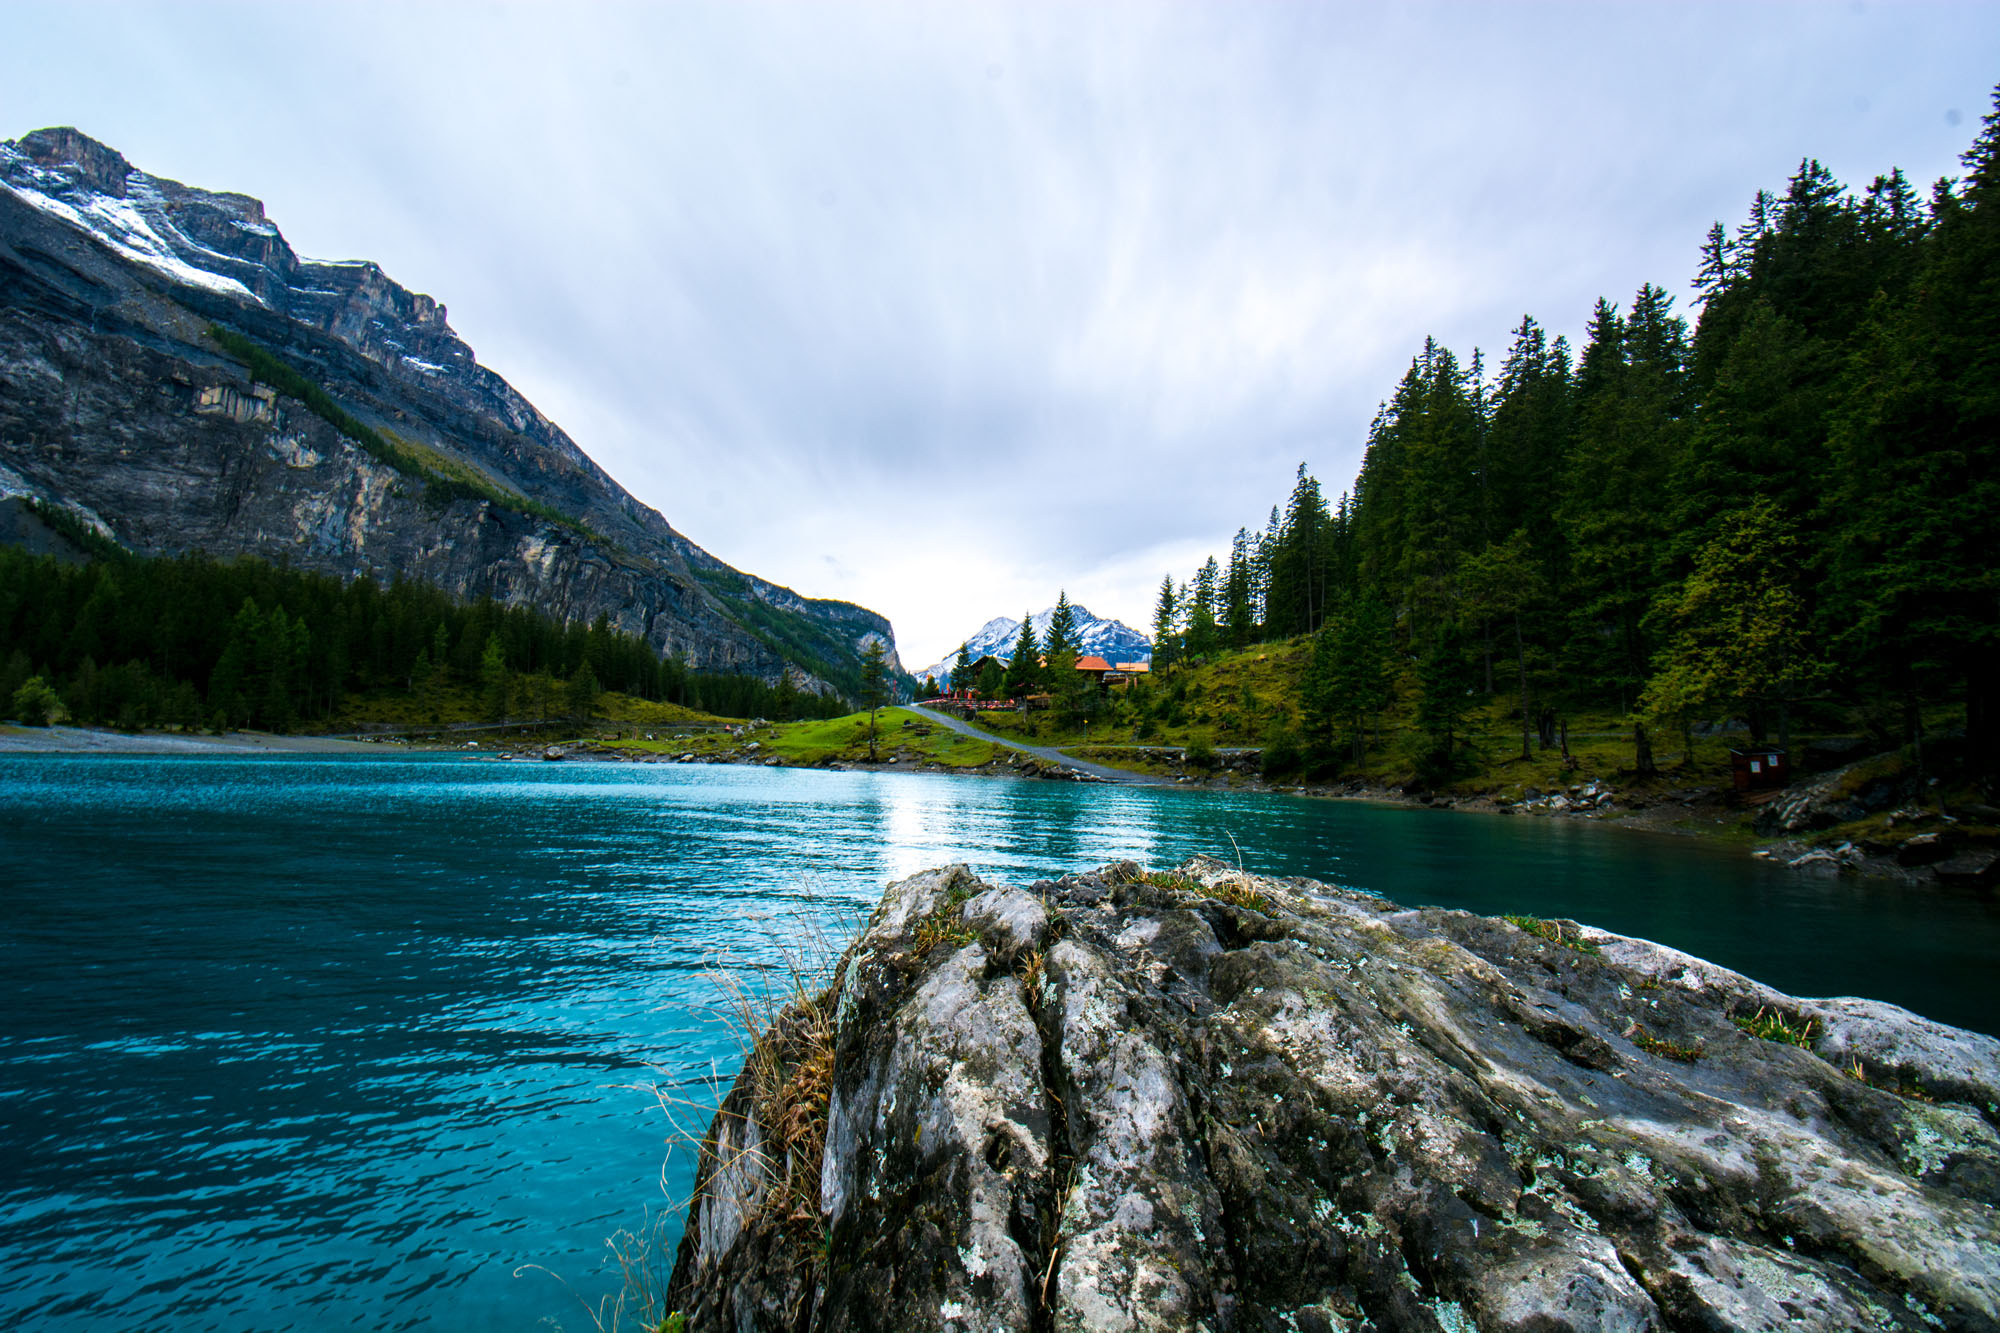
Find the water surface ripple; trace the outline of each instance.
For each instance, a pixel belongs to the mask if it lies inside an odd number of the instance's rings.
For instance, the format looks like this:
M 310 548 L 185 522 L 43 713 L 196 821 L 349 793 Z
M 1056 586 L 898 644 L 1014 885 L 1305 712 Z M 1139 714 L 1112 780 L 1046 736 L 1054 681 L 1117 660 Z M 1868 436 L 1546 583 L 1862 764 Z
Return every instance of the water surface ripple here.
M 613 1289 L 602 1242 L 686 1187 L 692 1160 L 664 1152 L 671 1127 L 635 1085 L 659 1080 L 698 1100 L 737 1064 L 737 1043 L 717 1017 L 717 965 L 754 979 L 782 965 L 783 946 L 813 920 L 841 936 L 890 878 L 956 859 L 1011 882 L 1126 858 L 1164 865 L 1198 852 L 1235 856 L 1256 872 L 1311 875 L 1412 903 L 1566 916 L 1672 943 L 1799 994 L 1867 994 L 1990 1032 L 2000 1011 L 2000 916 L 1990 898 L 1791 876 L 1723 848 L 1584 824 L 1185 791 L 745 768 L 504 764 L 459 757 L 18 757 L 0 759 L 0 1326 L 33 1330 L 532 1329 L 545 1319 L 591 1327 L 555 1274 L 587 1300 Z

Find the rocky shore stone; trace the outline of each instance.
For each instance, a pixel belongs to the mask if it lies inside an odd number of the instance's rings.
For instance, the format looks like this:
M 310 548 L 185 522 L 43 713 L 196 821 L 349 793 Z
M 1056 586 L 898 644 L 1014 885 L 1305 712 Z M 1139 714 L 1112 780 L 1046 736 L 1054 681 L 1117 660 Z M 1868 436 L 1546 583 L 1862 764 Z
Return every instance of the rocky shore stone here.
M 1565 922 L 1515 922 L 1397 904 L 1309 881 L 1265 879 L 1204 858 L 1167 873 L 1125 864 L 1025 886 L 988 885 L 958 865 L 894 883 L 834 972 L 830 1047 L 783 1072 L 794 1091 L 820 1080 L 826 1118 L 816 1211 L 766 1205 L 798 1163 L 756 1149 L 771 1132 L 750 1079 L 738 1080 L 708 1135 L 670 1297 L 693 1329 L 1518 1330 L 2000 1327 L 2000 1042 L 1865 999 L 1798 1000 L 1679 951 Z M 1751 1035 L 1745 1024 L 1776 1018 L 1806 1046 Z

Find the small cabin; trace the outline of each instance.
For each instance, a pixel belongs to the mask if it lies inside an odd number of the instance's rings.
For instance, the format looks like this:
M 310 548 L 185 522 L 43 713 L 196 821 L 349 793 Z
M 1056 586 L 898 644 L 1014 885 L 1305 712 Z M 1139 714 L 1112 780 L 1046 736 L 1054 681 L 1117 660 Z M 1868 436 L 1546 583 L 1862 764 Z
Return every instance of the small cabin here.
M 1790 782 L 1789 758 L 1786 749 L 1773 746 L 1754 746 L 1729 751 L 1734 789 L 1739 792 L 1782 788 Z
M 1091 655 L 1081 657 L 1076 661 L 1074 669 L 1079 672 L 1090 676 L 1094 682 L 1102 682 L 1106 674 L 1112 670 L 1111 663 L 1100 657 Z

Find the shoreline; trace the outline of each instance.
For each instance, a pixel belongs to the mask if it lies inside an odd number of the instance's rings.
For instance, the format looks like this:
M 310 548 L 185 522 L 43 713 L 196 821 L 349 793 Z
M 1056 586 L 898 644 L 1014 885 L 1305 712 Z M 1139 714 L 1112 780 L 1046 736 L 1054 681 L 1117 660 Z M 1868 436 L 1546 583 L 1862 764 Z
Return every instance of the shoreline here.
M 1717 788 L 1674 788 L 1654 798 L 1635 800 L 1601 782 L 1578 785 L 1597 788 L 1621 805 L 1556 807 L 1546 798 L 1542 802 L 1517 804 L 1485 795 L 1415 795 L 1359 783 L 1317 784 L 1270 783 L 1256 775 L 1224 767 L 1201 779 L 1172 779 L 1136 772 L 1129 784 L 1094 776 L 1081 769 L 1055 764 L 1018 749 L 1023 762 L 952 766 L 922 759 L 793 763 L 779 756 L 701 755 L 694 758 L 619 747 L 616 742 L 573 742 L 550 746 L 567 762 L 780 767 L 833 772 L 907 773 L 1010 780 L 1068 781 L 1094 785 L 1145 785 L 1175 790 L 1288 796 L 1518 818 L 1548 818 L 1696 839 L 1739 848 L 1747 856 L 1778 868 L 1834 881 L 1846 876 L 1932 889 L 1951 887 L 1936 880 L 1925 866 L 1904 866 L 1890 857 L 1865 855 L 1858 850 L 1847 860 L 1835 860 L 1800 838 L 1768 838 L 1746 830 L 1738 820 L 1741 811 Z M 518 760 L 541 762 L 541 755 L 518 755 Z
M 378 745 L 317 736 L 254 732 L 228 732 L 221 735 L 122 731 L 61 725 L 26 727 L 0 724 L 0 755 L 61 754 L 150 754 L 381 753 Z
M 1914 887 L 1945 888 L 1924 866 L 1904 866 L 1891 857 L 1854 853 L 1843 862 L 1799 838 L 1768 838 L 1746 833 L 1726 792 L 1709 788 L 1683 788 L 1640 799 L 1593 782 L 1607 799 L 1604 808 L 1554 805 L 1549 797 L 1534 803 L 1515 803 L 1485 795 L 1419 795 L 1354 782 L 1330 784 L 1273 783 L 1235 766 L 1220 768 L 1201 778 L 1131 772 L 1129 782 L 1088 771 L 1107 767 L 1066 757 L 1058 763 L 990 733 L 981 733 L 1017 756 L 960 767 L 912 756 L 895 756 L 873 763 L 858 759 L 796 764 L 781 757 L 703 756 L 691 759 L 588 738 L 468 751 L 465 745 L 442 741 L 402 743 L 389 750 L 381 743 L 307 735 L 237 731 L 222 734 L 134 733 L 71 726 L 27 727 L 0 724 L 0 755 L 181 755 L 471 753 L 493 760 L 545 763 L 548 750 L 564 762 L 778 767 L 842 772 L 913 773 L 973 778 L 1161 787 L 1176 790 L 1275 795 L 1489 815 L 1574 820 L 1740 846 L 1744 854 L 1779 868 L 1835 880 L 1847 874 Z

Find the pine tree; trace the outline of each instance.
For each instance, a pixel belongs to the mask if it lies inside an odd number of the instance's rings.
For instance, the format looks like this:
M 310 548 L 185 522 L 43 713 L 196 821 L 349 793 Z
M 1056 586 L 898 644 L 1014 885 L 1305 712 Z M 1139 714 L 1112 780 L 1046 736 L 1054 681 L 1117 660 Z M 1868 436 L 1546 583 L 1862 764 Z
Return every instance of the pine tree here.
M 1190 658 L 1202 658 L 1215 651 L 1220 637 L 1216 620 L 1217 590 L 1222 578 L 1215 558 L 1211 555 L 1195 575 L 1187 611 L 1187 635 L 1186 650 Z
M 1224 617 L 1231 646 L 1241 648 L 1254 641 L 1257 628 L 1253 606 L 1254 581 L 1252 539 L 1247 528 L 1239 528 L 1232 542 L 1230 558 L 1224 581 Z
M 1700 264 L 1692 284 L 1699 294 L 1696 299 L 1697 304 L 1705 304 L 1730 286 L 1735 275 L 1736 244 L 1728 238 L 1720 221 L 1713 223 L 1702 247 Z
M 877 758 L 877 714 L 890 698 L 890 677 L 886 662 L 886 646 L 880 637 L 871 637 L 861 654 L 860 673 L 860 702 L 869 712 L 869 762 L 875 762 Z
M 1035 691 L 1041 679 L 1040 650 L 1029 613 L 1024 612 L 1010 661 L 1006 669 L 1003 688 L 1010 697 L 1020 699 Z
M 1058 718 L 1066 725 L 1073 723 L 1085 712 L 1084 688 L 1092 682 L 1075 670 L 1079 656 L 1076 640 L 1075 614 L 1064 592 L 1059 590 L 1058 601 L 1051 615 L 1043 655 L 1045 664 L 1043 675 L 1044 688 L 1051 694 Z
M 1492 462 L 1493 508 L 1505 520 L 1494 528 L 1493 542 L 1506 539 L 1508 527 L 1524 532 L 1543 579 L 1551 578 L 1563 556 L 1556 515 L 1572 432 L 1572 384 L 1566 344 L 1559 337 L 1551 344 L 1537 322 L 1524 315 L 1502 364 L 1489 435 L 1488 455 Z
M 588 722 L 594 715 L 596 702 L 600 692 L 600 683 L 587 658 L 580 662 L 568 681 L 565 692 L 566 702 L 572 719 L 581 722 Z
M 503 644 L 497 631 L 488 633 L 482 653 L 480 671 L 483 706 L 487 719 L 492 722 L 503 722 L 509 712 L 510 674 L 507 669 Z
M 1470 696 L 1474 684 L 1464 635 L 1456 623 L 1447 621 L 1438 626 L 1429 649 L 1418 668 L 1419 694 L 1415 725 L 1427 739 L 1429 748 L 1418 766 L 1419 776 L 1431 784 L 1447 780 L 1456 773 L 1463 720 L 1470 709 Z
M 980 667 L 974 681 L 974 690 L 981 696 L 988 699 L 996 699 L 1000 697 L 1005 688 L 1005 669 L 989 655 Z
M 1365 594 L 1356 599 L 1338 621 L 1330 689 L 1330 707 L 1349 727 L 1355 764 L 1363 761 L 1371 719 L 1392 703 L 1395 678 L 1394 655 L 1394 625 L 1388 612 L 1374 596 Z
M 1274 505 L 1269 513 L 1266 529 L 1253 540 L 1252 597 L 1253 613 L 1265 628 L 1267 635 L 1271 634 L 1271 572 L 1281 533 L 1280 509 Z
M 966 690 L 974 684 L 974 670 L 967 643 L 961 643 L 949 675 L 950 687 L 954 692 Z
M 1486 463 L 1484 391 L 1447 348 L 1430 338 L 1374 421 L 1356 489 L 1356 511 L 1352 521 L 1354 558 L 1359 574 L 1409 610 L 1416 631 L 1450 616 L 1457 596 L 1454 581 L 1461 553 L 1478 545 L 1480 532 L 1489 524 L 1480 480 Z
M 1337 684 L 1339 663 L 1338 620 L 1329 620 L 1312 636 L 1311 649 L 1299 686 L 1299 696 L 1303 727 L 1309 743 L 1331 747 L 1334 727 L 1341 713 Z
M 1515 656 L 1522 741 L 1521 759 L 1530 759 L 1531 702 L 1527 639 L 1523 625 L 1524 617 L 1542 597 L 1545 585 L 1526 530 L 1517 530 L 1504 542 L 1491 543 L 1483 552 L 1466 557 L 1460 576 L 1470 611 L 1488 625 L 1503 624 L 1511 633 Z M 1492 692 L 1490 667 L 1486 688 Z
M 1665 577 L 1672 521 L 1669 482 L 1682 465 L 1689 398 L 1684 324 L 1670 314 L 1670 301 L 1650 283 L 1642 288 L 1629 321 L 1600 299 L 1591 326 L 1591 340 L 1577 371 L 1576 432 L 1562 478 L 1564 496 L 1556 514 L 1569 558 L 1571 611 L 1575 624 L 1567 639 L 1574 686 L 1617 696 L 1622 712 L 1646 678 L 1651 651 L 1644 616 Z
M 425 717 L 432 726 L 442 725 L 444 700 L 449 683 L 449 660 L 450 636 L 445 624 L 440 621 L 435 628 L 427 655 L 427 679 L 422 691 Z M 594 702 L 597 692 L 597 680 L 593 673 L 589 681 L 589 699 Z M 588 709 L 578 710 L 573 706 L 573 712 L 587 720 L 589 716 Z
M 1267 622 L 1275 635 L 1288 636 L 1313 632 L 1325 614 L 1325 533 L 1329 518 L 1321 488 L 1301 462 L 1295 484 L 1270 560 L 1270 582 L 1267 597 Z
M 1054 660 L 1058 655 L 1066 655 L 1073 661 L 1077 654 L 1076 631 L 1074 610 L 1068 602 L 1064 591 L 1059 591 L 1058 601 L 1052 612 L 1043 651 L 1053 670 Z
M 1177 631 L 1179 607 L 1172 575 L 1166 575 L 1163 580 L 1153 616 L 1152 629 L 1153 648 L 1151 662 L 1154 673 L 1164 678 L 1178 659 Z

